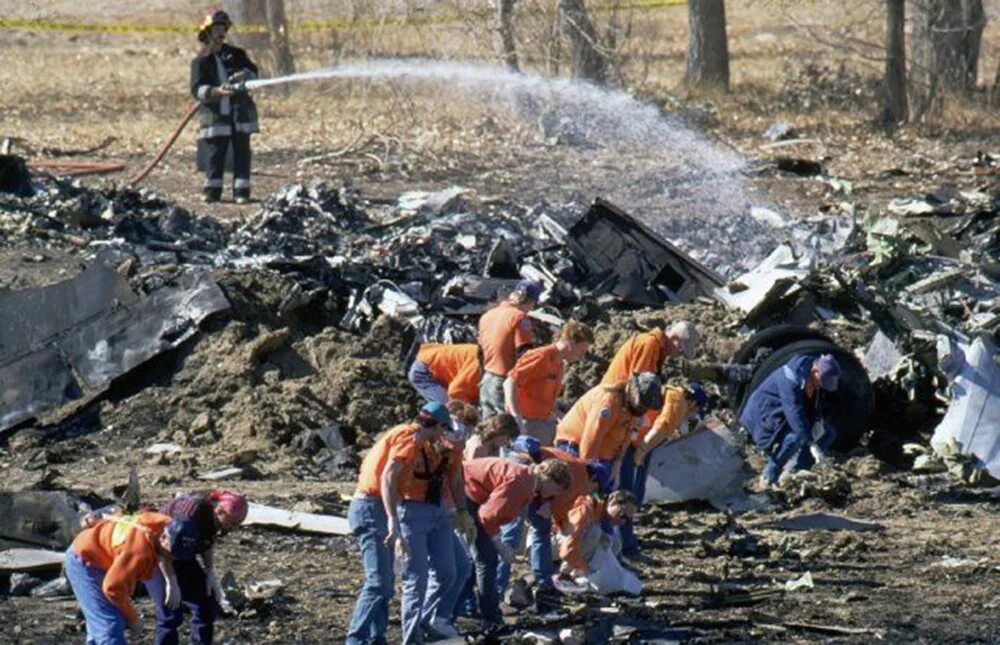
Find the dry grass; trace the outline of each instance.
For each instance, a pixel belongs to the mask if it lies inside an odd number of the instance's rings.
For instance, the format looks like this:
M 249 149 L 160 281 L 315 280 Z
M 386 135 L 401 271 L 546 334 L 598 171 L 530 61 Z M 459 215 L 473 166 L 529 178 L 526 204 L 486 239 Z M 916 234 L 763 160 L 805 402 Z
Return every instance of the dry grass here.
M 797 152 L 830 156 L 831 168 L 860 179 L 913 157 L 968 153 L 976 147 L 995 148 L 1000 144 L 998 109 L 963 97 L 948 97 L 943 113 L 932 123 L 911 126 L 889 140 L 875 126 L 882 21 L 881 2 L 744 0 L 727 4 L 732 62 L 732 93 L 719 96 L 688 96 L 681 87 L 687 31 L 684 7 L 597 13 L 595 19 L 602 35 L 615 34 L 619 79 L 629 90 L 680 113 L 746 153 L 757 156 L 761 132 L 778 119 L 826 142 L 824 148 Z M 194 39 L 181 34 L 103 34 L 0 32 L 0 87 L 0 136 L 18 136 L 34 147 L 86 147 L 113 135 L 119 138 L 108 154 L 137 161 L 151 154 L 175 124 L 189 100 L 187 89 L 188 65 L 197 48 Z M 439 93 L 385 84 L 341 82 L 299 87 L 288 97 L 272 91 L 258 92 L 265 133 L 257 139 L 256 150 L 294 159 L 341 148 L 357 141 L 360 130 L 372 141 L 350 163 L 332 168 L 333 174 L 385 176 L 383 165 L 393 163 L 398 180 L 419 174 L 422 166 L 446 168 L 478 157 L 485 165 L 517 167 L 518 157 L 509 149 L 530 139 L 529 125 L 506 120 L 487 105 L 440 99 Z M 431 3 L 438 11 L 461 16 L 455 23 L 418 25 L 372 24 L 380 6 L 408 5 L 412 13 L 427 3 L 333 3 L 327 0 L 288 2 L 291 20 L 354 14 L 357 29 L 292 34 L 298 69 L 312 69 L 359 57 L 394 56 L 492 60 L 491 22 L 462 9 L 468 2 Z M 43 14 L 60 19 L 120 22 L 192 22 L 202 6 L 189 0 L 156 0 L 94 11 L 89 3 L 46 2 Z M 518 33 L 524 67 L 536 73 L 552 73 L 551 2 L 524 0 L 519 5 Z M 1000 26 L 993 20 L 984 35 L 983 78 L 991 75 L 1000 57 Z M 187 165 L 195 137 L 191 129 L 168 158 L 166 167 Z M 31 4 L 1 0 L 0 12 L 11 17 L 38 15 Z M 299 172 L 290 167 L 274 173 L 288 180 Z

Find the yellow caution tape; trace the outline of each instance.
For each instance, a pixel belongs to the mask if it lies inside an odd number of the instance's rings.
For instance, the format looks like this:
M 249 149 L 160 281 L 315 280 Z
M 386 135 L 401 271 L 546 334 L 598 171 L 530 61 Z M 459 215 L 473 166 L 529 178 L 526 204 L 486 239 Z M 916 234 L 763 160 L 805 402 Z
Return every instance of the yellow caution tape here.
M 181 25 L 76 23 L 30 19 L 19 19 L 1 18 L 0 29 L 26 31 L 49 31 L 115 33 L 171 33 L 194 34 L 198 26 L 193 24 Z M 354 20 L 323 20 L 292 23 L 289 28 L 290 32 L 299 31 L 303 32 L 366 29 L 382 26 L 414 26 L 457 23 L 472 18 L 486 18 L 492 16 L 491 11 L 471 11 L 463 14 L 416 16 L 389 16 L 378 19 Z M 687 0 L 632 0 L 616 5 L 599 5 L 590 9 L 595 12 L 607 12 L 617 10 L 646 10 L 683 5 Z M 232 29 L 238 33 L 262 33 L 267 31 L 266 25 L 235 25 Z

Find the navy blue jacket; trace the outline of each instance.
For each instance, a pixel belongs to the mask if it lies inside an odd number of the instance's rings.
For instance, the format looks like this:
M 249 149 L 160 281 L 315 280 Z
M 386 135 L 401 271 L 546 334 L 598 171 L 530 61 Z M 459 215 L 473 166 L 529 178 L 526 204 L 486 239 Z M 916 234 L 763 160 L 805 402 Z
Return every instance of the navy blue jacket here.
M 818 419 L 823 421 L 823 433 L 815 443 L 824 451 L 828 450 L 837 435 L 832 420 L 822 414 L 822 392 L 818 392 L 809 400 L 805 395 L 804 387 L 817 356 L 797 355 L 768 376 L 751 394 L 740 418 L 740 422 L 750 433 L 758 447 L 771 455 L 770 469 L 780 471 L 787 461 L 812 442 L 812 427 Z
M 231 76 L 237 72 L 244 72 L 247 81 L 257 78 L 258 68 L 250 59 L 244 50 L 224 43 L 217 54 L 208 53 L 193 60 L 191 64 L 190 89 L 192 96 L 202 103 L 198 113 L 200 125 L 199 138 L 207 138 L 232 135 L 234 131 L 248 134 L 259 132 L 259 128 L 256 106 L 248 92 L 240 92 L 231 97 L 215 98 L 210 96 L 210 90 L 228 83 Z

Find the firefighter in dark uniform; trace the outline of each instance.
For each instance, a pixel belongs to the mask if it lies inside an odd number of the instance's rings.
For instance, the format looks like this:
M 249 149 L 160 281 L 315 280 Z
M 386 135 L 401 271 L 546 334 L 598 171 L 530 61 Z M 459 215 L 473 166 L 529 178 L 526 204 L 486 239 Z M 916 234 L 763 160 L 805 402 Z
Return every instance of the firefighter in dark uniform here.
M 250 135 L 259 131 L 256 106 L 242 83 L 257 78 L 258 69 L 244 50 L 225 43 L 226 34 L 232 23 L 226 12 L 219 10 L 207 15 L 199 27 L 198 38 L 203 47 L 199 55 L 191 64 L 191 93 L 201 104 L 199 111 L 199 146 L 206 171 L 206 180 L 203 197 L 206 202 L 215 202 L 221 198 L 227 151 L 232 145 L 233 196 L 236 203 L 243 204 L 249 201 L 251 185 L 250 177 L 251 161 Z

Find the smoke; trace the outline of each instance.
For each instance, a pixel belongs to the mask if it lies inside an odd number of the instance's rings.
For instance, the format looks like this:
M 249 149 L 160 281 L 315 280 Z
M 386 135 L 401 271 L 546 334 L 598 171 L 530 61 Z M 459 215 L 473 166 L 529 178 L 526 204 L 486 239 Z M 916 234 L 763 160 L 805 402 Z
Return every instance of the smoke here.
M 678 119 L 621 91 L 564 79 L 541 78 L 479 63 L 412 59 L 383 59 L 353 63 L 270 79 L 248 81 L 250 90 L 279 84 L 339 79 L 390 80 L 438 89 L 442 100 L 454 101 L 458 97 L 492 106 L 506 105 L 517 118 L 535 122 L 545 139 L 563 144 L 553 147 L 551 166 L 532 170 L 531 181 L 552 185 L 545 197 L 550 200 L 604 197 L 624 207 L 651 227 L 727 276 L 752 265 L 768 254 L 780 238 L 779 229 L 749 216 L 751 203 L 744 190 L 744 157 L 696 132 Z

